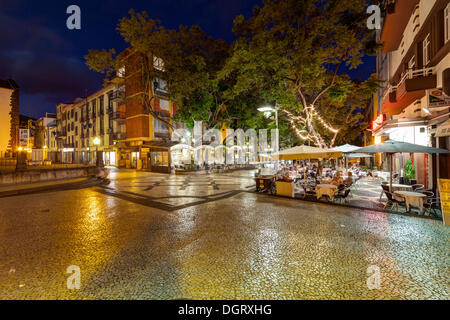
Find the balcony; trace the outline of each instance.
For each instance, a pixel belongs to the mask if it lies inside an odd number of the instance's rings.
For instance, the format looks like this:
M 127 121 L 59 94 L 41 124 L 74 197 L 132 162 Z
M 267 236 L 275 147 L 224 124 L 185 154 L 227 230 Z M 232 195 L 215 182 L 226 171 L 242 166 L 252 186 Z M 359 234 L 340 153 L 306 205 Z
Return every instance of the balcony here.
M 116 141 L 125 140 L 126 138 L 126 134 L 122 132 L 118 132 L 120 133 L 116 133 L 110 134 L 110 141 Z
M 110 118 L 111 120 L 120 121 L 125 121 L 126 117 L 126 113 L 124 112 L 118 111 L 120 112 L 114 112 L 110 114 Z
M 396 115 L 400 113 L 408 106 L 415 101 L 424 97 L 426 93 L 426 90 L 436 88 L 437 84 L 437 77 L 434 72 L 436 68 L 424 68 L 426 69 L 414 70 L 410 69 L 405 73 L 400 81 L 397 85 L 390 85 L 387 90 L 383 98 L 382 112 L 388 115 Z
M 61 138 L 62 137 L 66 137 L 67 135 L 67 131 L 65 130 L 61 130 L 63 131 L 57 131 L 57 137 Z
M 113 94 L 111 96 L 111 101 L 123 101 L 125 98 L 125 90 L 120 90 L 120 89 L 117 91 L 113 92 Z
M 381 40 L 384 44 L 383 53 L 391 52 L 396 50 L 399 48 L 403 35 L 404 30 L 408 24 L 410 18 L 420 1 L 418 0 L 389 0 L 385 2 L 386 14 L 383 25 L 381 33 Z
M 171 139 L 169 131 L 158 131 L 154 132 L 154 138 L 157 139 Z

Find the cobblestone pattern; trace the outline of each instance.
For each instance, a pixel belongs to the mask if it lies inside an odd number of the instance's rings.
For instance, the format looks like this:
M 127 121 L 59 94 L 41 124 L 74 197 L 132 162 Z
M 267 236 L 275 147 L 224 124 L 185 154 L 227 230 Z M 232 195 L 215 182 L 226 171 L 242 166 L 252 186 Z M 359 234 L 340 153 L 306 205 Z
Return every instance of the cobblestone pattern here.
M 245 173 L 214 176 L 214 183 L 207 177 L 192 177 L 187 185 L 183 177 L 130 172 L 113 173 L 109 191 L 95 188 L 46 193 L 0 199 L 0 299 L 328 299 L 449 299 L 449 277 L 449 228 L 434 220 L 387 214 L 272 197 L 245 192 L 253 182 Z M 68 291 L 66 268 L 77 264 L 81 269 L 81 290 Z M 377 264 L 381 271 L 381 290 L 369 290 L 367 286 L 367 267 Z M 208 200 L 198 205 L 190 205 L 193 196 Z M 219 195 L 239 190 L 225 199 Z

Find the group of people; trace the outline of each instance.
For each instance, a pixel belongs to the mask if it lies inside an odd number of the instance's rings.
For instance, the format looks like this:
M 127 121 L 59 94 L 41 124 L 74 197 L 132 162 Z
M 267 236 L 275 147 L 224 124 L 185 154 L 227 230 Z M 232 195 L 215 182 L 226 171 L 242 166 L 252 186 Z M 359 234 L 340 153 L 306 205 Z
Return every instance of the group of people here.
M 346 176 L 344 178 L 342 172 L 337 169 L 333 167 L 324 170 L 324 169 L 319 161 L 319 164 L 312 163 L 307 163 L 303 166 L 294 163 L 282 165 L 278 174 L 283 181 L 292 181 L 308 179 L 313 179 L 321 183 L 337 185 L 343 185 L 341 184 L 351 185 L 353 182 L 353 173 L 355 172 L 354 168 L 348 171 Z M 356 167 L 357 172 L 354 174 L 358 175 L 359 168 Z M 326 171 L 325 173 L 322 171 Z

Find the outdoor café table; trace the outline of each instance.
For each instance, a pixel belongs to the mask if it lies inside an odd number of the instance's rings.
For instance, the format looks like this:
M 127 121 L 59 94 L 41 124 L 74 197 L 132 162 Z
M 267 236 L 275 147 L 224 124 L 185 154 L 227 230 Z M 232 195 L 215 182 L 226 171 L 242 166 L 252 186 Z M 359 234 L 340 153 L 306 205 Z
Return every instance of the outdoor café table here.
M 320 184 L 316 186 L 316 191 L 317 199 L 319 199 L 324 195 L 325 195 L 329 196 L 331 200 L 334 200 L 334 198 L 338 190 L 338 188 L 336 185 L 328 184 Z
M 425 202 L 427 196 L 424 194 L 416 192 L 404 191 L 397 191 L 393 194 L 402 196 L 405 200 L 406 202 L 407 210 L 410 211 L 410 206 L 412 205 L 420 208 L 420 211 L 423 212 L 424 210 L 424 200 Z
M 392 191 L 413 191 L 413 189 L 411 185 L 396 184 L 392 184 Z M 389 187 L 389 184 L 388 185 Z

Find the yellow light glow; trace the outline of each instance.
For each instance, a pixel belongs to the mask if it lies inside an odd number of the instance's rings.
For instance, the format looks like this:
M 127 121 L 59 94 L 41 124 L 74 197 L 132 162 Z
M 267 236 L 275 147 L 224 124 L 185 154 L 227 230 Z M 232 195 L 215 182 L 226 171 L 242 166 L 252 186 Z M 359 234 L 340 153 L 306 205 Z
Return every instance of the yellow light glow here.
M 44 146 L 43 149 L 48 149 L 48 147 L 46 146 Z
M 19 146 L 18 151 L 22 151 L 23 149 L 24 148 L 20 147 Z
M 375 143 L 376 145 L 381 144 L 382 140 L 381 142 L 381 136 L 375 136 Z
M 93 140 L 94 145 L 99 145 L 100 143 L 100 139 L 101 138 L 97 137 Z

